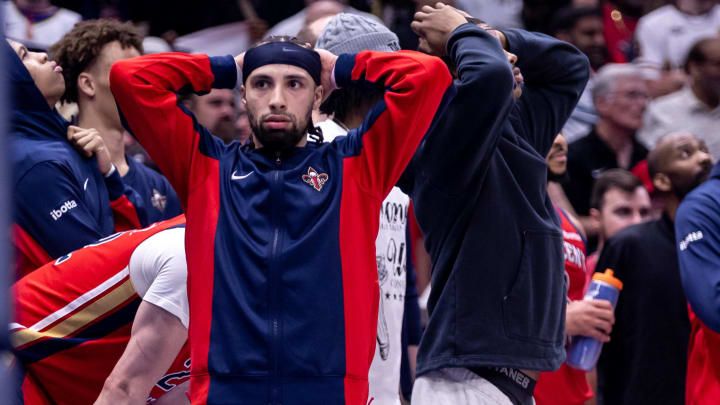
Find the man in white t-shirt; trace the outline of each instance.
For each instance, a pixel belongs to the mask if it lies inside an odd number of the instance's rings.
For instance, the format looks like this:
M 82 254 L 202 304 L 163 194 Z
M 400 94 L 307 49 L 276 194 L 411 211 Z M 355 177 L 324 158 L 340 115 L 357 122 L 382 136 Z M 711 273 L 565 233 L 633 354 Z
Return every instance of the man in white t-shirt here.
M 407 286 L 408 257 L 408 217 L 409 197 L 397 187 L 393 188 L 382 204 L 379 229 L 375 244 L 380 296 L 376 349 L 369 374 L 369 397 L 375 405 L 400 405 L 399 387 L 402 351 L 401 339 Z M 355 53 L 365 50 L 392 52 L 400 49 L 398 37 L 377 21 L 362 16 L 342 13 L 335 16 L 329 21 L 317 40 L 317 48 L 326 49 L 334 54 Z M 333 118 L 319 123 L 325 141 L 330 141 L 338 136 L 344 136 L 353 128 L 359 127 L 370 110 L 383 95 L 383 89 L 366 88 L 361 90 L 355 89 L 336 90 L 321 107 L 321 113 L 334 114 Z
M 690 50 L 685 66 L 685 70 L 689 77 L 688 83 L 680 90 L 671 94 L 656 99 L 649 103 L 645 112 L 643 125 L 638 134 L 638 140 L 649 149 L 653 148 L 660 138 L 673 131 L 688 131 L 704 141 L 711 155 L 716 159 L 720 159 L 720 139 L 717 135 L 717 129 L 720 124 L 720 37 L 716 36 L 698 41 Z
M 715 0 L 677 0 L 672 4 L 666 5 L 655 10 L 642 17 L 639 21 L 635 33 L 640 49 L 639 61 L 659 69 L 667 66 L 673 69 L 681 69 L 691 46 L 699 40 L 706 37 L 717 36 L 720 28 L 720 7 Z
M 190 355 L 186 344 L 189 315 L 186 287 L 187 271 L 184 247 L 185 218 L 181 216 L 154 224 L 147 228 L 114 234 L 50 262 L 15 283 L 12 289 L 15 299 L 15 314 L 10 330 L 14 352 L 23 370 L 21 388 L 22 404 L 64 404 L 93 403 L 97 404 L 140 403 L 168 404 L 189 403 L 185 395 L 189 377 Z
M 640 18 L 634 35 L 639 48 L 639 55 L 634 62 L 639 64 L 646 69 L 648 75 L 651 79 L 650 86 L 651 96 L 656 97 L 671 93 L 681 88 L 684 83 L 685 77 L 682 67 L 692 45 L 702 38 L 717 36 L 720 29 L 720 7 L 715 0 L 677 0 L 655 10 Z
M 77 13 L 66 9 L 53 6 L 49 0 L 12 0 L 3 2 L 4 32 L 7 37 L 23 43 L 33 48 L 47 49 L 69 31 L 78 22 L 83 18 Z

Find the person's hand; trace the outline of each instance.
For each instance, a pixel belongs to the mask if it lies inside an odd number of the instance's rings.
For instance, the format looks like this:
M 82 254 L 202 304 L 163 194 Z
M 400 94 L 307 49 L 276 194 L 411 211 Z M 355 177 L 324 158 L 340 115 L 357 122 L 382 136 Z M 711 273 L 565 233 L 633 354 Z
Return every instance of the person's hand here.
M 493 28 L 486 23 L 472 16 L 466 12 L 457 8 L 456 11 L 465 17 L 468 22 L 475 23 L 479 27 L 486 30 L 486 31 L 499 40 L 503 48 L 507 50 L 507 40 L 504 34 L 500 31 Z
M 454 8 L 438 2 L 435 7 L 427 6 L 423 6 L 420 11 L 415 13 L 414 20 L 411 24 L 411 28 L 420 38 L 419 49 L 424 52 L 437 56 L 442 56 L 446 55 L 446 44 L 451 33 L 458 27 L 467 22 L 466 18 Z
M 267 22 L 261 19 L 257 18 L 254 18 L 246 20 L 249 34 L 252 41 L 257 41 L 263 38 L 269 29 Z
M 86 157 L 96 156 L 99 168 L 103 174 L 107 174 L 112 169 L 112 161 L 109 152 L 106 147 L 103 139 L 98 131 L 93 128 L 86 129 L 70 125 L 67 131 L 67 139 L 78 151 L 82 155 Z
M 609 338 L 615 320 L 613 307 L 609 301 L 597 299 L 599 300 L 583 300 L 573 301 L 568 304 L 566 314 L 566 333 L 571 336 L 575 336 L 579 335 L 591 337 L 603 342 L 607 342 L 611 339 Z
M 326 50 L 320 49 L 314 49 L 320 56 L 322 66 L 321 77 L 321 84 L 323 88 L 323 101 L 329 97 L 330 93 L 337 88 L 333 85 L 332 78 L 332 73 L 336 62 L 338 58 L 337 56 Z

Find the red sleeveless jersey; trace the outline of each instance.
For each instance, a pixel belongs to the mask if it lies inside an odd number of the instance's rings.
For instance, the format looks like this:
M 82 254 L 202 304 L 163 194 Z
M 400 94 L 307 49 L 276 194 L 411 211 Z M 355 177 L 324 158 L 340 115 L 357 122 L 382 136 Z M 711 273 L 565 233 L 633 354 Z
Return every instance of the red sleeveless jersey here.
M 66 404 L 70 405 L 91 404 L 96 400 L 106 379 L 119 359 L 129 341 L 132 323 L 141 300 L 134 288 L 129 275 L 128 266 L 132 253 L 145 240 L 159 232 L 185 223 L 184 215 L 154 224 L 144 229 L 123 232 L 108 236 L 45 265 L 15 283 L 12 288 L 15 299 L 15 320 L 10 326 L 12 343 L 17 357 L 25 371 L 22 383 L 24 404 Z M 151 398 L 158 398 L 173 387 L 189 378 L 189 351 L 186 344 L 165 377 L 152 389 Z
M 584 371 L 573 369 L 564 363 L 557 371 L 540 373 L 534 392 L 534 397 L 537 405 L 582 405 L 587 400 L 593 397 L 593 393 L 587 381 Z M 586 273 L 586 244 L 584 238 L 562 209 L 555 207 L 561 220 L 566 274 L 569 280 L 568 296 L 569 300 L 582 300 L 587 280 Z

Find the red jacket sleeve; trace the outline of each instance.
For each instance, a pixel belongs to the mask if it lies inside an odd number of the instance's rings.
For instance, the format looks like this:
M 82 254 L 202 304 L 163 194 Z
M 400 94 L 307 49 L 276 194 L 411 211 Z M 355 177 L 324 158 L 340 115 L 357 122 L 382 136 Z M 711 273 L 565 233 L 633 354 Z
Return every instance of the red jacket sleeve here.
M 208 176 L 209 165 L 203 164 L 209 159 L 200 159 L 199 154 L 216 159 L 224 147 L 223 143 L 198 124 L 193 115 L 178 102 L 176 92 L 187 91 L 204 94 L 214 88 L 234 88 L 237 78 L 237 67 L 232 56 L 214 57 L 173 53 L 148 55 L 117 62 L 113 65 L 110 75 L 110 86 L 121 114 L 122 123 L 139 141 L 169 180 L 179 197 L 184 209 L 187 207 L 188 193 L 193 187 L 192 180 L 201 181 Z
M 123 181 L 117 169 L 113 174 L 105 178 L 105 183 L 108 190 L 110 201 L 110 205 L 113 212 L 114 224 L 115 233 L 134 229 L 139 229 L 149 225 L 146 213 L 146 208 L 142 199 L 137 192 Z
M 412 51 L 403 51 L 392 53 L 365 51 L 355 55 L 341 55 L 336 62 L 335 79 L 340 87 L 362 86 L 369 82 L 384 86 L 386 90 L 383 99 L 372 108 L 361 126 L 348 134 L 347 142 L 361 144 L 359 156 L 345 160 L 350 172 L 364 190 L 381 201 L 396 183 L 413 155 L 423 136 L 427 132 L 447 90 L 452 82 L 451 75 L 443 62 L 438 58 Z

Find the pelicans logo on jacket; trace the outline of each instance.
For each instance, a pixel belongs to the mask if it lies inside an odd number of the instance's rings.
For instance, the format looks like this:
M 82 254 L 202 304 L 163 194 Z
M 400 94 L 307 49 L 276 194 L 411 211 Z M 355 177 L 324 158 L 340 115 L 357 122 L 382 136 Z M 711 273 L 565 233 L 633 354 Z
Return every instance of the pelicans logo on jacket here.
M 307 173 L 308 174 L 303 175 L 302 178 L 304 182 L 312 186 L 315 190 L 320 191 L 329 178 L 326 173 L 319 173 L 311 167 L 309 167 Z

